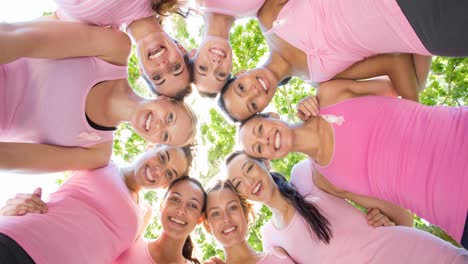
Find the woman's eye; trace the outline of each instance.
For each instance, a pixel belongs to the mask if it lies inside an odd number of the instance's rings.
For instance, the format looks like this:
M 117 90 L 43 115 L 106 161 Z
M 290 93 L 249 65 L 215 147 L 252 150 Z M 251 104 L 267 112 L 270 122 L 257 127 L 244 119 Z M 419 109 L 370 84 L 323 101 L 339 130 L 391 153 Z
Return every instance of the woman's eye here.
M 240 91 L 243 92 L 245 92 L 245 87 L 241 84 L 238 85 Z
M 251 171 L 253 167 L 253 164 L 250 164 L 247 169 L 247 173 Z
M 237 209 L 238 208 L 237 205 L 234 205 L 230 207 L 230 210 L 233 211 Z
M 168 114 L 167 119 L 167 123 L 170 124 L 171 124 L 174 119 L 174 115 L 172 112 Z
M 259 125 L 258 132 L 259 135 L 262 135 L 263 129 L 263 125 L 261 125 L 263 124 Z
M 257 147 L 257 151 L 260 155 L 262 152 L 262 147 L 263 146 L 259 145 Z
M 213 212 L 211 215 L 211 217 L 216 217 L 220 215 L 220 213 L 216 211 L 217 212 Z
M 164 132 L 163 137 L 163 142 L 167 142 L 168 138 L 168 133 L 166 132 Z
M 201 66 L 200 64 L 199 69 L 202 71 L 206 71 L 209 69 L 205 66 Z
M 176 202 L 179 201 L 179 198 L 174 196 L 172 197 L 170 197 L 169 200 L 172 201 Z
M 167 171 L 166 175 L 169 180 L 172 180 L 173 179 L 173 175 L 174 175 L 172 171 Z
M 178 71 L 181 67 L 181 65 L 179 64 L 175 64 L 172 68 L 172 70 L 173 72 Z
M 161 79 L 161 75 L 158 74 L 153 76 L 153 80 L 157 81 Z
M 258 110 L 256 103 L 252 101 L 251 104 L 252 108 L 256 111 Z
M 166 162 L 166 158 L 164 154 L 161 154 L 160 157 L 160 162 L 163 164 L 167 163 Z
M 189 203 L 189 207 L 193 208 L 194 209 L 198 209 L 198 205 L 195 203 Z
M 226 73 L 218 73 L 218 76 L 222 78 L 226 76 Z

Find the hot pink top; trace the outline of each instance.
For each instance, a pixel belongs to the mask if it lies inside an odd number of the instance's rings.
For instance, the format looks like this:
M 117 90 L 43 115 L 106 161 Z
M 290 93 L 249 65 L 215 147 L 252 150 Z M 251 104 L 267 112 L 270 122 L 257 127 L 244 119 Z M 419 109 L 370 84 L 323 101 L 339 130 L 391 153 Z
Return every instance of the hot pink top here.
M 277 246 L 281 247 L 286 250 L 294 261 L 301 264 L 314 263 L 334 263 L 338 264 L 363 263 L 391 264 L 398 263 L 429 263 L 433 264 L 466 263 L 468 259 L 468 251 L 454 246 L 426 232 L 413 228 L 399 226 L 374 228 L 368 225 L 364 214 L 344 200 L 331 195 L 320 190 L 313 183 L 310 163 L 307 159 L 294 166 L 291 176 L 291 181 L 297 188 L 300 194 L 304 195 L 308 201 L 314 202 L 319 208 L 323 214 L 330 222 L 333 236 L 329 244 L 321 243 L 309 230 L 309 226 L 301 216 L 296 213 L 288 226 L 280 230 L 274 227 L 270 221 L 265 224 L 262 230 L 264 248 L 268 249 Z
M 55 0 L 58 7 L 58 9 L 56 13 L 60 20 L 69 21 L 81 22 L 94 25 L 119 27 L 123 25 L 124 28 L 129 25 L 133 21 L 151 16 L 155 14 L 151 7 L 151 0 Z
M 199 0 L 200 11 L 208 13 L 218 13 L 235 17 L 236 19 L 248 17 L 256 17 L 258 12 L 266 0 L 240 0 L 235 1 L 229 0 Z
M 333 115 L 343 120 L 342 124 L 333 123 L 335 146 L 331 162 L 326 166 L 316 166 L 320 172 L 339 188 L 355 193 L 380 198 L 409 209 L 430 222 L 441 227 L 456 240 L 460 241 L 468 208 L 468 107 L 455 108 L 440 106 L 426 106 L 409 100 L 386 97 L 366 96 L 348 100 L 320 109 L 320 115 Z
M 284 254 L 278 252 L 274 250 L 270 250 L 272 251 L 267 251 L 263 257 L 263 258 L 258 261 L 257 264 L 294 264 L 294 263 L 290 257 Z
M 0 141 L 13 142 L 39 143 L 63 146 L 74 146 L 85 147 L 112 140 L 114 132 L 96 130 L 89 125 L 85 116 L 85 104 L 87 96 L 92 87 L 98 83 L 106 80 L 123 79 L 127 78 L 127 71 L 125 66 L 116 66 L 94 57 L 75 58 L 54 60 L 34 59 L 20 59 L 8 64 L 0 65 L 0 115 Z
M 32 258 L 38 264 L 57 264 L 110 263 L 132 244 L 137 237 L 139 228 L 142 224 L 143 213 L 131 197 L 118 168 L 112 163 L 106 167 L 87 171 L 76 171 L 68 181 L 56 192 L 50 195 L 47 214 L 28 214 L 24 216 L 12 216 L 0 217 L 0 231 L 15 240 Z
M 264 34 L 275 34 L 306 54 L 311 82 L 321 82 L 329 80 L 356 62 L 376 54 L 398 52 L 415 53 L 425 55 L 430 54 L 423 45 L 400 9 L 395 0 L 336 0 L 332 1 L 326 0 L 289 0 L 280 12 L 271 29 Z

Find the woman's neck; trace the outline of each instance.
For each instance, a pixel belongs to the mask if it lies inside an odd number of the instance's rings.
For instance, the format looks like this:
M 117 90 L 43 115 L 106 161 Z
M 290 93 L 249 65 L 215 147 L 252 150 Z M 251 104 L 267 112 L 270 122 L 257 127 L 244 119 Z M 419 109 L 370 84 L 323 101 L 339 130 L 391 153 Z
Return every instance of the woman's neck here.
M 291 220 L 295 212 L 294 206 L 281 194 L 279 188 L 276 186 L 271 198 L 269 201 L 265 202 L 265 205 L 269 208 L 272 213 L 272 222 L 275 227 L 281 229 L 287 226 Z
M 93 122 L 102 126 L 113 127 L 118 126 L 120 123 L 129 121 L 138 104 L 145 100 L 137 95 L 130 86 L 127 80 L 121 79 L 123 80 L 116 80 L 103 82 L 92 88 L 87 97 L 86 101 L 85 112 Z
M 224 248 L 226 259 L 226 264 L 245 263 L 255 263 L 260 259 L 260 255 L 254 250 L 249 246 L 246 240 L 244 240 L 238 244 L 228 247 Z
M 137 184 L 137 183 L 135 180 L 135 175 L 134 167 L 132 166 L 122 167 L 121 170 L 122 174 L 125 185 L 126 185 L 130 192 L 136 195 L 138 195 L 139 191 L 141 190 L 141 186 Z
M 205 25 L 205 36 L 214 36 L 223 38 L 229 41 L 229 33 L 232 26 L 235 20 L 235 18 L 231 16 L 222 14 L 208 12 L 203 14 L 203 17 Z
M 275 77 L 278 81 L 279 82 L 288 77 L 292 76 L 292 73 L 290 64 L 285 61 L 279 54 L 273 51 L 270 55 L 268 59 L 263 66 L 265 68 L 272 72 Z
M 127 32 L 134 41 L 135 42 L 137 42 L 144 37 L 149 34 L 155 32 L 165 32 L 159 23 L 159 22 L 158 18 L 154 15 L 154 16 L 136 20 L 131 23 L 127 28 Z
M 151 256 L 156 263 L 185 263 L 185 259 L 182 252 L 184 245 L 186 239 L 175 239 L 167 235 L 163 230 L 161 234 L 158 239 L 148 242 L 148 248 Z
M 320 129 L 318 125 L 321 117 L 312 117 L 304 123 L 293 126 L 292 128 L 294 136 L 292 149 L 291 152 L 298 152 L 303 153 L 310 157 L 316 157 L 317 153 L 321 146 L 321 142 L 318 129 Z M 306 141 L 302 140 L 306 137 Z

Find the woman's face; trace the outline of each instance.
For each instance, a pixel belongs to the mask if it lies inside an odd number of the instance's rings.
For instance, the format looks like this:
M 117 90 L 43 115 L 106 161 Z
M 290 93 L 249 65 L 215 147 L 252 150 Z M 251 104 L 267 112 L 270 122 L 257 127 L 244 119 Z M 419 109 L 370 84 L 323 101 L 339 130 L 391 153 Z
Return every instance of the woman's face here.
M 154 32 L 147 35 L 137 42 L 137 50 L 136 55 L 140 63 L 142 73 L 152 82 L 156 91 L 160 94 L 165 95 L 170 97 L 174 97 L 189 86 L 190 80 L 190 73 L 188 69 L 183 56 L 186 52 L 181 46 L 175 43 L 170 36 L 163 32 Z
M 270 200 L 274 192 L 277 187 L 270 175 L 268 170 L 263 162 L 251 158 L 245 154 L 239 154 L 231 160 L 227 166 L 228 180 L 235 186 L 239 193 L 249 200 L 266 203 Z
M 230 84 L 223 96 L 225 102 L 225 106 L 227 110 L 232 116 L 238 120 L 244 120 L 253 115 L 264 110 L 268 105 L 274 96 L 278 84 L 278 80 L 271 71 L 266 68 L 255 68 L 238 75 L 235 81 Z
M 206 222 L 209 226 L 211 232 L 215 237 L 225 248 L 233 246 L 244 242 L 248 231 L 248 225 L 246 215 L 236 194 L 228 188 L 223 188 L 219 190 L 210 192 L 208 195 L 207 208 L 206 213 L 207 217 Z
M 187 158 L 184 152 L 181 148 L 170 147 L 163 145 L 161 145 L 147 151 L 139 157 L 135 163 L 134 168 L 135 181 L 143 188 L 150 189 L 166 188 L 174 179 L 186 174 L 189 166 Z
M 168 192 L 163 202 L 161 210 L 161 219 L 160 219 L 164 232 L 171 237 L 175 239 L 184 239 L 192 232 L 196 225 L 200 223 L 202 218 L 202 209 L 204 201 L 203 193 L 199 186 L 192 182 L 187 180 L 183 180 L 172 187 Z
M 292 130 L 288 125 L 288 124 L 278 119 L 272 118 L 267 118 L 258 116 L 258 117 L 253 118 L 243 125 L 239 133 L 240 143 L 246 153 L 251 156 L 254 157 L 269 159 L 276 159 L 284 157 L 292 150 L 294 135 Z
M 138 134 L 146 140 L 154 143 L 158 143 L 173 146 L 183 146 L 190 142 L 193 138 L 196 131 L 194 114 L 183 103 L 174 101 L 164 96 L 161 96 L 156 99 L 146 101 L 139 105 L 130 121 L 136 132 Z
M 232 50 L 228 40 L 219 37 L 207 36 L 200 45 L 194 59 L 194 82 L 200 92 L 209 93 L 218 93 L 226 82 L 230 75 L 232 68 Z

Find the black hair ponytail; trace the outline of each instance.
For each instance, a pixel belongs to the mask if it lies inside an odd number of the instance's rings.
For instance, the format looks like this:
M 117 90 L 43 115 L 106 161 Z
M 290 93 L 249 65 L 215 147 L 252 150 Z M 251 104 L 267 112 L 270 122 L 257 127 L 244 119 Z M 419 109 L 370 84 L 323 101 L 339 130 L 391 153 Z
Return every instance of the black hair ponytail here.
M 332 236 L 332 231 L 330 227 L 330 223 L 321 213 L 319 209 L 311 202 L 306 201 L 302 195 L 297 191 L 296 187 L 286 180 L 286 179 L 282 174 L 275 172 L 270 172 L 270 174 L 277 185 L 281 195 L 285 197 L 293 206 L 296 210 L 306 221 L 309 225 L 310 229 L 317 237 L 320 240 L 329 245 L 330 240 Z
M 186 240 L 183 247 L 182 253 L 185 259 L 197 264 L 201 264 L 197 258 L 192 257 L 193 249 L 193 243 L 191 239 L 190 235 L 189 235 Z

